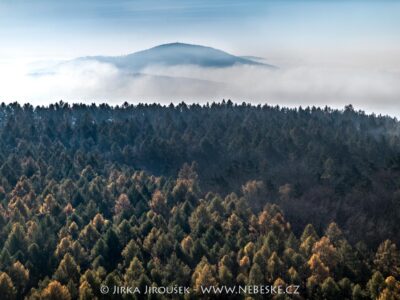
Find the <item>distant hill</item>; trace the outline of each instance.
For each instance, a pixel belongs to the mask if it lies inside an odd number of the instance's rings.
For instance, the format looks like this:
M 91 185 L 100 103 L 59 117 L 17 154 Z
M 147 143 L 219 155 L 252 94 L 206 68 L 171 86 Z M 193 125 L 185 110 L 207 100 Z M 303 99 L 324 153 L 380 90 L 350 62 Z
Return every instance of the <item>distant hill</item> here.
M 133 72 L 139 72 L 147 67 L 154 66 L 168 66 L 191 65 L 203 67 L 218 68 L 229 67 L 235 65 L 256 65 L 274 68 L 274 66 L 245 57 L 241 57 L 235 56 L 223 51 L 209 47 L 182 43 L 171 43 L 161 45 L 145 50 L 122 56 L 91 56 L 79 58 L 73 61 L 96 61 L 111 64 L 122 70 Z

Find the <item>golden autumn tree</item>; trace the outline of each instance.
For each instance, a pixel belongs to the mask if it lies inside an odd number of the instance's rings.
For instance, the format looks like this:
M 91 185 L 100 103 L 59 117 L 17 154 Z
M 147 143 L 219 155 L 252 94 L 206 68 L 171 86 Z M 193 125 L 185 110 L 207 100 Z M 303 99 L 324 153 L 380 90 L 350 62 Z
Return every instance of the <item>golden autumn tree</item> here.
M 7 273 L 4 272 L 0 272 L 0 298 L 6 300 L 12 300 L 16 299 L 16 290 L 12 281 L 10 277 Z
M 21 262 L 17 261 L 11 266 L 11 267 L 9 271 L 10 277 L 11 277 L 17 291 L 17 293 L 20 297 L 23 294 L 29 282 L 29 271 Z
M 374 261 L 377 270 L 381 272 L 383 276 L 387 276 L 391 275 L 395 277 L 400 276 L 400 253 L 395 244 L 388 239 L 380 244 L 376 253 Z
M 215 266 L 210 265 L 205 257 L 204 256 L 198 265 L 197 265 L 193 274 L 192 277 L 193 286 L 195 290 L 200 291 L 201 287 L 205 287 L 216 286 L 218 283 L 216 279 L 216 273 Z
M 323 282 L 329 275 L 329 268 L 323 263 L 318 254 L 313 254 L 310 259 L 307 263 L 312 275 L 310 276 L 311 280 L 319 284 Z
M 337 264 L 339 259 L 339 256 L 336 248 L 334 247 L 329 238 L 324 236 L 319 241 L 315 242 L 312 248 L 312 252 L 313 254 L 317 254 L 325 266 L 329 267 L 329 269 L 333 269 Z
M 386 278 L 385 283 L 385 288 L 382 292 L 377 299 L 380 300 L 396 300 L 400 299 L 400 282 L 396 280 L 393 276 L 390 276 Z
M 40 297 L 41 300 L 71 300 L 71 296 L 67 287 L 63 285 L 61 285 L 61 283 L 57 281 L 51 281 L 43 291 L 41 292 Z

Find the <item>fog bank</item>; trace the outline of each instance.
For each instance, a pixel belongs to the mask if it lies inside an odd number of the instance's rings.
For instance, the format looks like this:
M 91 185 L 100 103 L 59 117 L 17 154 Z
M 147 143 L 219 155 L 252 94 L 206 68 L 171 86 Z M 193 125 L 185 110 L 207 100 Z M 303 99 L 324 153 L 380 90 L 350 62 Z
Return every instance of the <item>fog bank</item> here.
M 148 68 L 140 73 L 127 73 L 119 70 L 111 65 L 94 61 L 80 63 L 64 64 L 47 72 L 35 74 L 27 62 L 0 63 L 0 102 L 29 102 L 34 105 L 51 103 L 57 101 L 96 103 L 105 102 L 116 104 L 126 101 L 133 103 L 144 102 L 155 102 L 166 103 L 183 101 L 203 103 L 228 99 L 238 102 L 267 103 L 272 105 L 291 106 L 329 106 L 342 109 L 344 105 L 350 104 L 369 113 L 385 114 L 400 117 L 400 74 L 399 70 L 383 70 L 371 67 L 366 68 L 360 67 L 292 65 L 273 70 L 258 66 L 236 66 L 225 68 L 205 68 L 190 66 Z

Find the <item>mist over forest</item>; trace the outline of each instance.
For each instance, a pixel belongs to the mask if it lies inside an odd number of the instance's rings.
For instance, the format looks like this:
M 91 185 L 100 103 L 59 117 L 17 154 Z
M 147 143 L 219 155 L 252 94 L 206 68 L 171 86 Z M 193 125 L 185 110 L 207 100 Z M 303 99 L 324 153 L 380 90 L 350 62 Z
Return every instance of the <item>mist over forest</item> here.
M 0 0 L 0 300 L 237 300 L 400 300 L 400 1 L 250 0 L 154 0 L 138 1 L 116 0 Z
M 168 43 L 125 55 L 110 56 L 94 55 L 61 60 L 40 61 L 34 60 L 0 61 L 1 101 L 17 101 L 23 103 L 27 101 L 33 105 L 47 105 L 60 99 L 72 103 L 78 101 L 88 104 L 106 102 L 113 106 L 127 101 L 168 104 L 181 102 L 205 104 L 225 98 L 236 102 L 249 101 L 254 104 L 267 103 L 295 108 L 299 106 L 328 106 L 339 109 L 350 103 L 369 113 L 383 114 L 398 118 L 400 114 L 397 103 L 400 92 L 399 81 L 399 69 L 396 63 L 382 59 L 380 55 L 355 57 L 349 54 L 343 58 L 337 58 L 319 63 L 317 53 L 312 59 L 293 53 L 277 57 L 244 57 L 206 46 L 181 43 Z

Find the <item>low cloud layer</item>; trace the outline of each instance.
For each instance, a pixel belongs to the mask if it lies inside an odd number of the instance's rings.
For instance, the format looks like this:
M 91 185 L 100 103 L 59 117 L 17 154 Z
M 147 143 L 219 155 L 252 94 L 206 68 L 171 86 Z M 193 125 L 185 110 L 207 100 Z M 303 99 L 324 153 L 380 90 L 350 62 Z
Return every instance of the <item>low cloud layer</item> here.
M 395 69 L 391 71 L 368 68 L 294 66 L 284 67 L 274 70 L 256 66 L 238 66 L 216 69 L 187 66 L 175 67 L 151 67 L 138 74 L 127 74 L 110 65 L 93 61 L 80 63 L 62 65 L 53 72 L 36 75 L 28 75 L 32 71 L 23 63 L 0 63 L 0 101 L 9 102 L 17 101 L 38 104 L 46 104 L 61 100 L 71 102 L 107 102 L 111 104 L 119 104 L 125 101 L 134 103 L 143 102 L 158 102 L 165 103 L 185 101 L 202 103 L 230 99 L 236 102 L 268 103 L 273 105 L 290 106 L 331 106 L 339 109 L 348 104 L 353 104 L 356 108 L 371 112 L 400 116 L 400 71 Z

